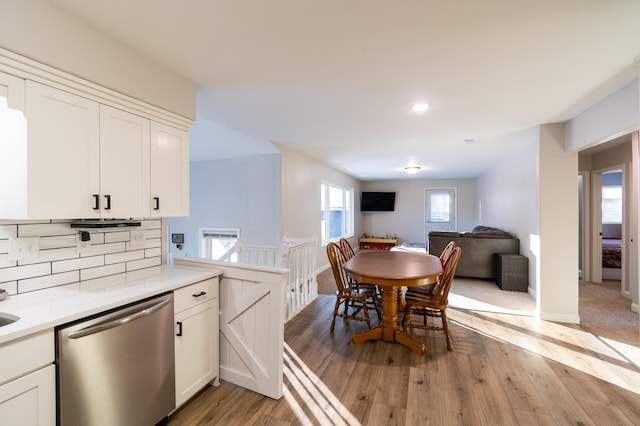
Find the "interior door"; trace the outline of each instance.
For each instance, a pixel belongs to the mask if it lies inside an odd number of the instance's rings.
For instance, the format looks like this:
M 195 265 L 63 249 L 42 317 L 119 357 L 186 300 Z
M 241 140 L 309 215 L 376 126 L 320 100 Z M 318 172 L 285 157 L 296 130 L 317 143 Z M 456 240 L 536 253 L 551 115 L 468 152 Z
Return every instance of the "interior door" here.
M 432 188 L 430 189 L 425 189 L 425 241 L 428 241 L 428 234 L 432 231 L 457 231 L 456 198 L 456 188 Z

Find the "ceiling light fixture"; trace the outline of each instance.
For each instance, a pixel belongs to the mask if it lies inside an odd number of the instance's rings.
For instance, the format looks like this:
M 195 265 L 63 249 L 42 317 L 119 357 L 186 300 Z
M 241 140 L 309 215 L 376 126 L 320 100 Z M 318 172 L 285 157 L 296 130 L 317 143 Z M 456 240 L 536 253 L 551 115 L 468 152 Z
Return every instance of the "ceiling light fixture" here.
M 409 166 L 404 168 L 404 170 L 409 174 L 414 174 L 418 172 L 421 168 L 422 167 L 416 166 Z
M 426 111 L 429 107 L 430 106 L 426 103 L 416 103 L 411 107 L 414 112 L 422 112 Z

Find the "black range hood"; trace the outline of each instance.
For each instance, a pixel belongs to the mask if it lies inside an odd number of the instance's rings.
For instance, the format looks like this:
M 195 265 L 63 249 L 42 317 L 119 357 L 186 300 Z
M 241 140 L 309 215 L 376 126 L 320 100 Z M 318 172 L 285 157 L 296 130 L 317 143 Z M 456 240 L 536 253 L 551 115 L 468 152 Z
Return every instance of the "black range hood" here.
M 112 228 L 116 228 L 141 227 L 141 221 L 128 219 L 81 219 L 79 220 L 75 220 L 70 223 L 71 228 L 99 229 Z

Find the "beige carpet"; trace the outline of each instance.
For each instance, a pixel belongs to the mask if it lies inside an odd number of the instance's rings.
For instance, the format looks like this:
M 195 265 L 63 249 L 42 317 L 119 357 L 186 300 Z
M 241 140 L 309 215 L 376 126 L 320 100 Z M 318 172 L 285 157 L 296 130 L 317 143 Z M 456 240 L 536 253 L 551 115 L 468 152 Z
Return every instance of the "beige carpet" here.
M 579 305 L 580 327 L 596 336 L 635 364 L 640 367 L 640 320 L 638 314 L 631 311 L 631 301 L 620 295 L 620 281 L 607 281 L 601 284 L 579 282 Z M 536 302 L 527 292 L 502 291 L 493 281 L 479 279 L 455 278 L 452 287 L 449 300 L 450 307 L 478 311 L 484 311 L 531 316 L 536 315 Z M 336 288 L 331 268 L 318 275 L 318 288 L 320 293 L 335 294 Z

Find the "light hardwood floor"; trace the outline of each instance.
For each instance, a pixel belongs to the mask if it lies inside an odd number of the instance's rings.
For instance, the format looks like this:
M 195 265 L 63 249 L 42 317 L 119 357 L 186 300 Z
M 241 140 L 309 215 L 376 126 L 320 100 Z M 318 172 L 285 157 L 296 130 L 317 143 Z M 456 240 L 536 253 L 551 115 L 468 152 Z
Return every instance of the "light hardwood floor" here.
M 321 294 L 318 299 L 285 325 L 285 395 L 279 402 L 227 383 L 208 388 L 168 420 L 170 425 L 447 425 L 640 425 L 640 371 L 601 339 L 576 326 L 546 322 L 527 316 L 449 309 L 454 351 L 447 351 L 443 332 L 414 331 L 414 335 L 427 343 L 427 353 L 420 357 L 401 345 L 378 341 L 355 345 L 350 342 L 352 334 L 365 328 L 361 322 L 337 320 L 335 332 L 330 334 L 329 327 L 335 296 Z

